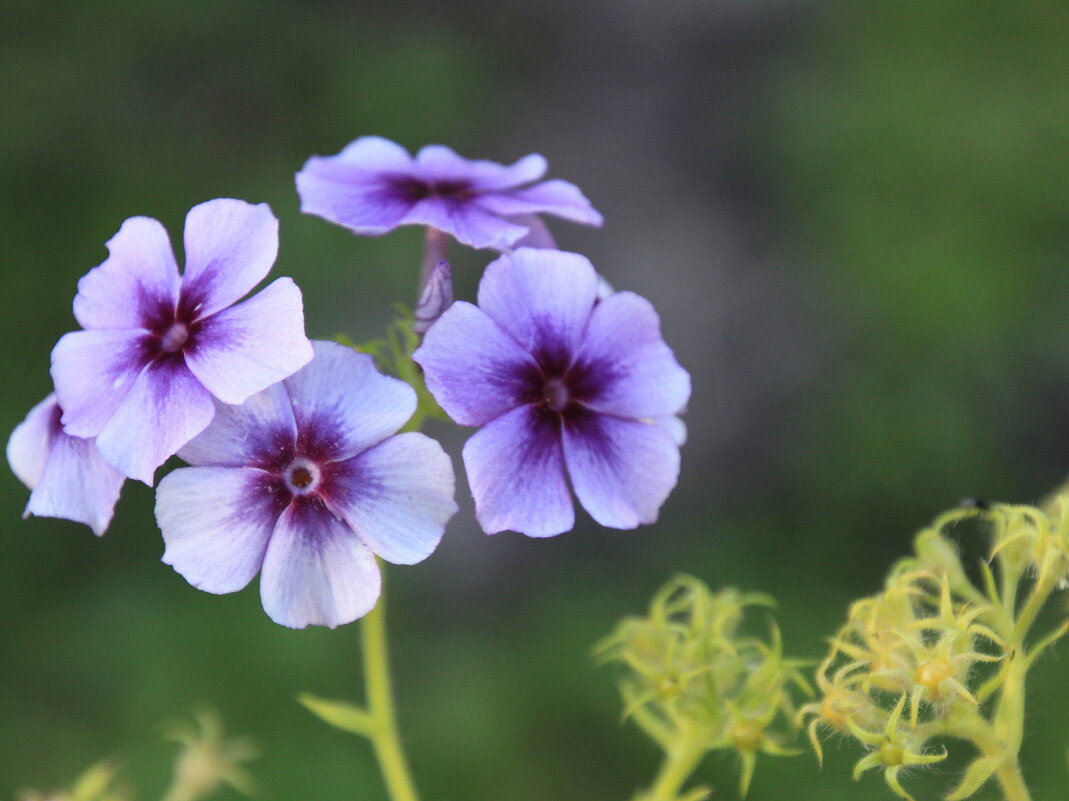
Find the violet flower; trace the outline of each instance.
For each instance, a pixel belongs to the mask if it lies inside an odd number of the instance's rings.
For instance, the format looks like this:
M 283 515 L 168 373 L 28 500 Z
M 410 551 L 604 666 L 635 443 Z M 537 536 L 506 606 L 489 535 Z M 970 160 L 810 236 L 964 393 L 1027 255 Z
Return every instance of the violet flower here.
M 618 292 L 598 301 L 599 279 L 589 261 L 580 255 L 546 250 L 520 249 L 489 264 L 478 290 L 479 306 L 456 301 L 430 329 L 413 357 L 423 368 L 428 388 L 442 408 L 460 425 L 484 426 L 466 442 L 463 456 L 480 523 L 487 534 L 510 529 L 535 537 L 553 536 L 574 526 L 574 510 L 565 473 L 585 510 L 601 525 L 626 529 L 653 522 L 678 476 L 682 424 L 676 417 L 689 399 L 690 380 L 662 339 L 657 314 L 646 300 L 629 292 Z
M 282 277 L 245 302 L 233 305 L 269 273 L 278 248 L 278 222 L 266 204 L 252 205 L 239 200 L 217 199 L 196 206 L 187 214 L 184 239 L 186 269 L 181 277 L 164 227 L 156 220 L 144 217 L 129 218 L 107 244 L 110 256 L 80 280 L 73 313 L 85 330 L 65 334 L 52 351 L 52 374 L 67 433 L 79 437 L 95 437 L 103 457 L 125 475 L 152 484 L 154 470 L 209 424 L 215 414 L 215 399 L 234 405 L 291 374 L 312 359 L 312 348 L 305 334 L 301 293 L 291 279 Z
M 32 491 L 24 513 L 24 518 L 32 515 L 67 519 L 86 524 L 98 536 L 102 536 L 111 520 L 125 478 L 103 459 L 93 440 L 77 438 L 64 433 L 60 420 L 62 412 L 52 393 L 34 407 L 12 433 L 7 444 L 6 454 L 13 472 Z
M 197 588 L 217 594 L 238 591 L 259 572 L 263 608 L 274 621 L 296 629 L 312 624 L 334 627 L 361 617 L 375 605 L 381 585 L 375 554 L 392 563 L 413 564 L 433 553 L 455 508 L 453 465 L 438 443 L 420 433 L 395 434 L 416 409 L 416 394 L 405 382 L 378 374 L 370 357 L 335 343 L 316 341 L 314 361 L 293 376 L 233 407 L 221 406 L 209 427 L 178 452 L 192 467 L 176 469 L 162 479 L 157 491 L 156 516 L 166 547 L 163 559 Z
M 553 241 L 534 215 L 547 213 L 583 224 L 601 226 L 602 217 L 574 184 L 559 180 L 537 182 L 547 169 L 544 157 L 533 153 L 507 167 L 487 160 L 466 160 L 447 147 L 439 145 L 424 146 L 413 159 L 402 146 L 380 137 L 370 136 L 358 138 L 333 157 L 312 156 L 295 178 L 303 210 L 364 235 L 382 235 L 401 225 L 419 224 L 443 231 L 472 247 L 508 250 L 533 231 L 534 238 L 542 244 Z

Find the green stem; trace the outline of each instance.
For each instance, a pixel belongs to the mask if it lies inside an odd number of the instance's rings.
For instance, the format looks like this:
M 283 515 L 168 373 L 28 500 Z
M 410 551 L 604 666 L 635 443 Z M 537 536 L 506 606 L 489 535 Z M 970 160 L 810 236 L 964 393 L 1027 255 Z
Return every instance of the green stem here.
M 644 801 L 675 801 L 683 785 L 696 768 L 704 754 L 704 749 L 689 743 L 679 743 L 674 747 L 666 750 L 665 758 L 649 791 L 642 797 Z
M 397 724 L 390 679 L 385 622 L 385 593 L 383 592 L 374 608 L 363 618 L 361 627 L 366 691 L 368 710 L 373 720 L 371 737 L 391 801 L 418 801 L 418 797 L 400 741 Z
M 1001 787 L 1006 801 L 1031 801 L 1031 796 L 1023 780 L 1016 757 L 1005 761 L 997 770 L 995 775 Z

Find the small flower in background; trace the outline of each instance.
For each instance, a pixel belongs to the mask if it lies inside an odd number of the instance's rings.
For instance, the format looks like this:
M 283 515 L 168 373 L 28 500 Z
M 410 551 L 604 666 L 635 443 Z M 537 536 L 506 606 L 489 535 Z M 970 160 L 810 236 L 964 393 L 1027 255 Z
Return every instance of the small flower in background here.
M 187 215 L 184 241 L 187 268 L 181 277 L 165 230 L 157 220 L 144 217 L 129 218 L 108 243 L 109 257 L 80 280 L 73 312 L 84 330 L 62 336 L 52 353 L 52 375 L 68 435 L 95 439 L 103 457 L 124 475 L 152 484 L 154 470 L 209 424 L 215 413 L 214 399 L 233 405 L 292 374 L 312 358 L 312 349 L 305 334 L 301 293 L 291 279 L 282 277 L 245 302 L 233 305 L 268 274 L 278 250 L 278 222 L 266 204 L 252 205 L 239 200 L 218 199 L 195 206 Z
M 133 798 L 131 790 L 117 782 L 118 767 L 112 760 L 106 760 L 90 767 L 74 781 L 70 788 L 46 793 L 30 789 L 19 792 L 17 796 L 18 801 L 129 801 Z
M 162 558 L 198 589 L 218 594 L 238 591 L 262 570 L 260 586 L 264 609 L 275 622 L 298 629 L 311 624 L 336 627 L 362 616 L 373 607 L 379 595 L 380 577 L 374 554 L 397 565 L 418 563 L 436 549 L 448 519 L 455 513 L 454 476 L 449 458 L 435 441 L 419 433 L 395 434 L 415 411 L 416 394 L 406 383 L 377 373 L 370 357 L 333 342 L 314 342 L 315 360 L 291 377 L 236 406 L 220 406 L 211 426 L 178 452 L 192 467 L 174 470 L 159 483 L 155 513 L 167 548 Z
M 442 260 L 437 262 L 424 286 L 414 311 L 413 330 L 416 334 L 423 335 L 454 301 L 451 267 L 448 262 Z
M 65 434 L 60 421 L 62 412 L 52 393 L 32 409 L 11 435 L 7 444 L 7 459 L 17 477 L 32 490 L 24 515 L 63 518 L 87 524 L 98 537 L 103 534 L 111 520 L 125 478 L 104 460 L 92 439 L 82 439 Z
M 508 250 L 530 235 L 532 244 L 552 247 L 552 239 L 540 221 L 532 222 L 532 215 L 546 213 L 583 224 L 601 226 L 602 217 L 574 184 L 559 180 L 537 182 L 547 169 L 544 157 L 533 153 L 509 166 L 483 160 L 467 160 L 441 144 L 422 147 L 414 159 L 402 146 L 380 137 L 368 136 L 357 139 L 333 157 L 312 156 L 295 178 L 303 212 L 313 214 L 363 235 L 382 235 L 401 225 L 419 224 L 443 231 L 470 247 Z
M 258 751 L 254 743 L 246 737 L 225 738 L 221 719 L 215 711 L 201 710 L 195 714 L 195 725 L 182 720 L 165 726 L 165 738 L 179 743 L 181 748 L 175 760 L 172 781 L 162 801 L 198 801 L 211 795 L 226 784 L 246 796 L 255 795 L 255 783 L 252 776 L 240 765 L 258 756 Z
M 460 425 L 483 426 L 465 445 L 463 455 L 479 522 L 488 534 L 510 529 L 535 537 L 551 536 L 573 528 L 574 510 L 565 471 L 582 505 L 601 525 L 625 529 L 652 522 L 678 478 L 681 423 L 676 417 L 689 398 L 691 380 L 662 339 L 657 314 L 645 299 L 625 291 L 597 300 L 599 279 L 589 261 L 576 254 L 524 248 L 490 263 L 479 286 L 478 305 L 455 302 L 429 330 L 413 358 L 424 369 L 428 388 L 448 415 Z
M 791 756 L 800 752 L 790 746 L 798 728 L 795 695 L 812 693 L 800 670 L 806 663 L 784 656 L 778 628 L 771 622 L 768 639 L 747 634 L 745 625 L 753 607 L 774 607 L 774 601 L 766 595 L 727 588 L 714 592 L 697 578 L 680 574 L 669 581 L 651 600 L 648 617 L 627 617 L 619 622 L 614 632 L 595 647 L 605 662 L 619 662 L 626 670 L 620 685 L 626 715 L 664 750 L 666 761 L 659 776 L 673 775 L 672 786 L 635 796 L 638 801 L 705 797 L 699 788 L 677 795 L 706 752 L 730 749 L 740 761 L 740 794 L 746 796 L 755 771 L 758 755 Z

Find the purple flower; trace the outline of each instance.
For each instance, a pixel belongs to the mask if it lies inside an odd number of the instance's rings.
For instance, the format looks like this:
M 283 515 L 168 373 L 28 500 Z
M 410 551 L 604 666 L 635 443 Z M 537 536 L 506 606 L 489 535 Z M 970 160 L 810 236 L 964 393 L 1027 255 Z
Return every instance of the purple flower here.
M 394 434 L 415 411 L 416 394 L 405 382 L 376 373 L 371 357 L 332 342 L 314 342 L 315 358 L 306 368 L 235 407 L 220 406 L 212 425 L 178 452 L 193 467 L 176 469 L 161 480 L 157 491 L 156 516 L 167 548 L 162 558 L 197 588 L 217 594 L 238 591 L 261 571 L 260 590 L 264 609 L 275 622 L 297 629 L 312 624 L 334 627 L 360 617 L 374 606 L 381 585 L 375 555 L 399 565 L 419 562 L 434 550 L 455 507 L 452 463 L 436 442 L 419 433 Z
M 541 178 L 547 167 L 544 157 L 532 153 L 509 167 L 488 161 L 464 159 L 448 147 L 437 145 L 424 146 L 413 159 L 402 146 L 380 137 L 368 136 L 355 140 L 334 157 L 312 156 L 295 178 L 303 210 L 365 235 L 381 235 L 401 225 L 420 224 L 440 230 L 473 247 L 506 250 L 516 245 L 535 226 L 535 236 L 544 244 L 548 235 L 532 215 L 545 212 L 583 224 L 601 226 L 602 218 L 574 184 L 555 179 L 530 185 Z
M 74 437 L 64 433 L 60 420 L 62 412 L 53 393 L 32 409 L 22 423 L 15 428 L 7 444 L 7 457 L 12 469 L 21 481 L 32 490 L 24 515 L 64 518 L 88 525 L 98 537 L 104 533 L 112 517 L 124 477 L 104 460 L 93 441 Z
M 479 521 L 488 534 L 510 529 L 535 537 L 556 535 L 574 526 L 574 511 L 565 472 L 583 507 L 602 525 L 627 529 L 653 522 L 678 476 L 682 424 L 676 417 L 689 399 L 690 380 L 662 339 L 657 315 L 646 299 L 621 291 L 598 301 L 599 279 L 589 261 L 577 254 L 521 248 L 490 263 L 480 283 L 477 306 L 455 302 L 428 331 L 414 358 L 424 369 L 428 388 L 445 411 L 461 425 L 484 426 L 465 445 L 463 455 Z
M 79 437 L 95 437 L 102 456 L 125 475 L 151 484 L 155 469 L 209 424 L 216 412 L 213 398 L 234 405 L 297 371 L 312 358 L 312 348 L 304 333 L 302 294 L 290 278 L 280 278 L 249 300 L 233 306 L 269 272 L 278 250 L 278 222 L 266 204 L 252 205 L 239 200 L 218 199 L 195 206 L 186 217 L 184 244 L 187 265 L 181 278 L 165 229 L 157 220 L 143 217 L 128 218 L 108 244 L 109 257 L 80 280 L 73 313 L 85 330 L 64 335 L 52 351 L 52 374 L 67 433 Z

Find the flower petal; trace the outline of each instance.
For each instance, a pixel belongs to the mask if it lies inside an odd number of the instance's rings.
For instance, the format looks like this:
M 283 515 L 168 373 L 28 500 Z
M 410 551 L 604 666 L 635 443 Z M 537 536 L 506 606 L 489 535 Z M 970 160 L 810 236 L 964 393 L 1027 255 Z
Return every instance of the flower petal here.
M 591 315 L 576 361 L 577 367 L 585 370 L 588 395 L 583 402 L 596 411 L 633 418 L 645 418 L 676 414 L 684 408 L 690 396 L 690 376 L 678 363 L 671 350 L 663 341 L 658 317 L 650 302 L 630 292 L 617 292 L 599 302 Z
M 658 425 L 589 413 L 571 415 L 563 427 L 564 454 L 572 484 L 581 504 L 599 524 L 612 528 L 629 529 L 656 521 L 659 509 L 677 482 L 680 462 L 678 447 L 668 433 Z
M 507 250 L 526 235 L 527 229 L 506 220 L 481 208 L 477 200 L 462 200 L 444 197 L 429 197 L 415 203 L 404 216 L 399 224 L 417 224 L 430 226 L 450 234 L 460 242 L 475 248 L 492 248 L 498 250 Z
M 289 395 L 280 382 L 249 398 L 242 405 L 229 405 L 216 402 L 216 413 L 208 427 L 180 449 L 177 454 L 189 464 L 199 466 L 257 467 L 261 469 L 278 471 L 293 459 L 297 431 Z
M 413 358 L 424 370 L 427 386 L 439 404 L 460 425 L 483 425 L 522 403 L 522 394 L 527 384 L 525 377 L 538 368 L 531 356 L 525 352 L 492 320 L 480 309 L 462 300 L 453 304 L 428 331 L 420 348 L 415 351 Z
M 487 425 L 470 438 L 463 449 L 463 458 L 471 490 L 475 500 L 477 518 L 486 533 L 491 534 L 508 529 L 534 537 L 552 536 L 571 529 L 574 524 L 574 508 L 565 478 L 558 423 L 555 417 L 543 416 L 534 406 L 523 406 L 511 411 Z
M 124 479 L 122 475 L 104 460 L 93 440 L 72 437 L 60 431 L 54 437 L 46 466 L 31 494 L 24 515 L 61 518 L 83 523 L 91 528 L 96 536 L 102 536 L 111 521 Z
M 313 341 L 315 356 L 312 362 L 284 382 L 292 402 L 300 440 L 299 450 L 317 461 L 341 461 L 352 457 L 396 432 L 412 416 L 416 406 L 416 394 L 407 383 L 378 373 L 371 357 L 334 342 Z
M 524 226 L 528 229 L 527 234 L 513 246 L 516 248 L 526 247 L 558 250 L 556 242 L 547 226 L 538 215 L 528 213 L 508 216 L 509 221 Z
M 487 160 L 471 160 L 463 158 L 450 148 L 442 145 L 427 145 L 417 153 L 415 160 L 419 177 L 429 180 L 463 180 L 471 183 L 476 190 L 499 190 L 514 187 L 537 180 L 544 174 L 547 166 L 545 158 L 538 154 L 530 154 L 508 166 Z
M 50 393 L 45 399 L 34 406 L 21 423 L 18 424 L 10 436 L 6 448 L 6 455 L 13 472 L 28 488 L 33 489 L 39 481 L 49 457 L 53 440 L 63 430 L 60 424 L 61 410 L 56 401 L 54 393 Z
M 69 434 L 81 437 L 96 436 L 114 414 L 132 388 L 145 363 L 142 342 L 146 334 L 141 331 L 108 331 L 79 331 L 66 334 L 58 342 L 51 352 L 51 372 L 58 402 L 63 409 L 63 424 Z
M 335 156 L 328 157 L 312 156 L 296 176 L 296 184 L 302 212 L 316 215 L 361 234 L 375 235 L 384 233 L 399 225 L 413 203 L 392 189 L 391 181 L 398 176 L 412 175 L 415 168 L 410 155 L 399 145 L 379 137 L 362 137 L 353 142 Z
M 251 204 L 241 200 L 223 198 L 202 203 L 192 208 L 186 216 L 184 239 L 186 262 L 181 291 L 183 304 L 199 305 L 198 318 L 203 318 L 231 305 L 244 296 L 265 277 L 276 259 L 278 247 L 278 222 L 267 204 Z
M 187 365 L 203 386 L 225 404 L 240 404 L 252 395 L 286 378 L 308 363 L 313 357 L 312 347 L 304 332 L 303 302 L 300 290 L 290 278 L 280 278 L 244 302 L 204 319 L 185 353 Z
M 311 496 L 305 496 L 291 504 L 282 514 L 275 528 L 263 563 L 261 579 L 261 597 L 265 611 L 276 623 L 293 628 L 303 628 L 308 625 L 324 625 L 332 628 L 350 622 L 368 613 L 377 600 L 381 585 L 380 573 L 373 554 L 354 532 Z
M 165 544 L 162 561 L 171 566 L 196 588 L 216 594 L 235 592 L 246 586 L 261 568 L 272 532 L 289 498 L 277 479 L 257 469 L 214 467 L 193 467 L 174 470 L 162 479 L 156 493 L 155 516 Z
M 151 485 L 155 469 L 205 428 L 216 412 L 211 394 L 204 389 L 183 363 L 167 360 L 148 364 L 138 377 L 129 393 L 97 437 L 97 445 L 105 458 L 123 474 Z
M 553 180 L 543 182 L 528 188 L 486 195 L 479 198 L 479 204 L 492 213 L 504 215 L 514 215 L 536 213 L 547 213 L 579 223 L 600 227 L 603 223 L 603 217 L 574 184 L 561 180 Z
M 579 254 L 528 248 L 521 248 L 510 254 L 503 255 L 488 266 L 480 283 L 478 293 L 479 306 L 527 351 L 543 359 L 570 361 L 577 348 L 597 297 L 598 277 L 589 261 Z
M 146 328 L 162 314 L 173 314 L 178 295 L 179 277 L 170 241 L 162 224 L 153 218 L 134 217 L 126 220 L 116 234 L 107 243 L 109 257 L 79 280 L 74 305 L 75 317 L 84 328 L 106 330 Z
M 454 500 L 455 480 L 451 461 L 438 443 L 422 434 L 411 432 L 391 437 L 351 459 L 335 465 L 325 491 L 327 504 L 346 521 L 378 556 L 394 564 L 413 564 L 423 560 L 434 551 L 441 539 L 446 523 L 458 508 Z

